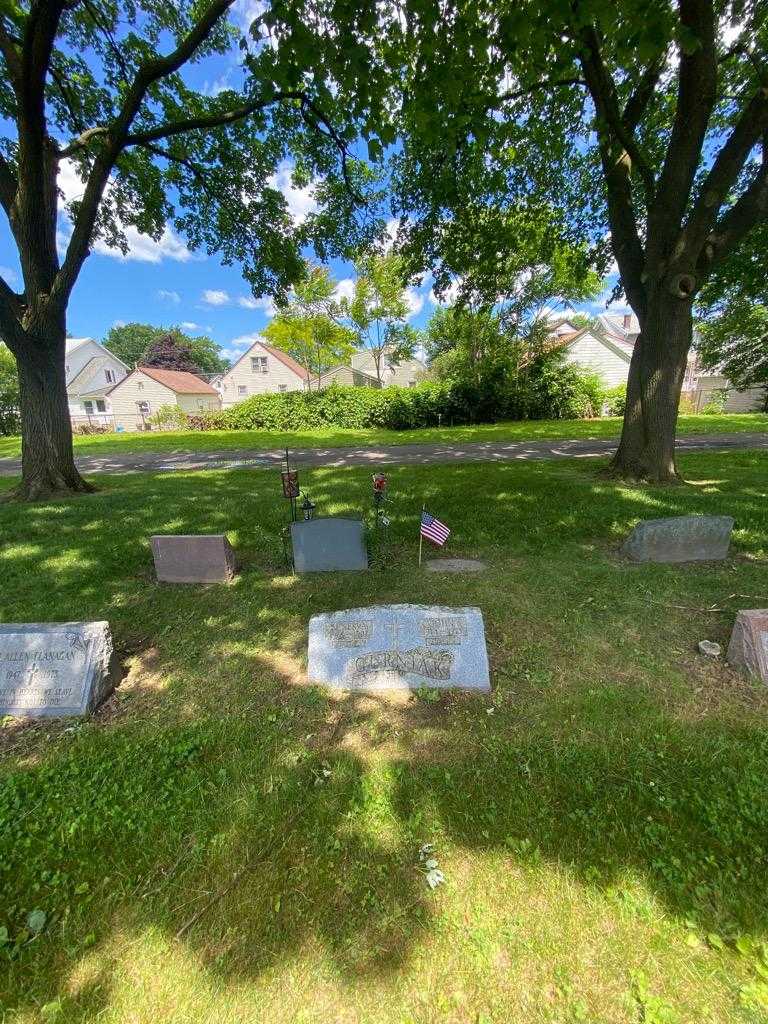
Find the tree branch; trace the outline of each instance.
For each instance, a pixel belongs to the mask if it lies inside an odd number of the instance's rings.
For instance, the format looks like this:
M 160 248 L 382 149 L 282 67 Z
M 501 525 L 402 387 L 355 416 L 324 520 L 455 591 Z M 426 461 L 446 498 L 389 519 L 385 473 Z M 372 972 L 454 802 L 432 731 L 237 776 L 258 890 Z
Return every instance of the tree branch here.
M 554 88 L 572 86 L 587 86 L 587 83 L 584 78 L 578 77 L 572 77 L 560 80 L 543 80 L 520 89 L 502 94 L 489 102 L 489 106 L 493 106 L 497 103 L 521 98 L 536 91 L 548 90 Z
M 708 125 L 716 100 L 717 78 L 717 55 L 715 41 L 716 21 L 711 0 L 679 0 L 681 24 L 695 37 L 699 44 L 691 53 L 680 49 L 676 110 L 670 139 L 663 168 L 659 177 L 656 198 L 648 217 L 648 260 L 655 274 L 668 261 L 671 246 L 678 235 L 682 218 L 688 204 Z
M 171 53 L 148 61 L 139 68 L 126 96 L 122 107 L 114 123 L 103 129 L 105 144 L 94 160 L 64 261 L 52 288 L 51 298 L 64 302 L 71 291 L 86 255 L 102 197 L 115 161 L 126 144 L 131 125 L 143 102 L 150 87 L 157 81 L 177 72 L 210 35 L 216 25 L 232 5 L 235 0 L 214 0 L 197 22 Z M 93 128 L 92 134 L 100 134 Z
M 0 204 L 10 218 L 11 208 L 13 204 L 18 186 L 17 178 L 5 157 L 0 152 Z
M 580 36 L 586 47 L 588 53 L 580 58 L 587 84 L 595 105 L 598 118 L 608 129 L 623 149 L 631 162 L 630 173 L 634 166 L 640 176 L 643 186 L 647 207 L 651 206 L 655 193 L 655 179 L 650 166 L 634 137 L 633 129 L 625 122 L 620 110 L 615 84 L 604 63 L 600 48 L 600 41 L 594 26 L 589 26 L 581 31 Z
M 704 241 L 715 222 L 719 211 L 751 152 L 768 127 L 768 89 L 761 89 L 746 106 L 727 140 L 720 150 L 702 185 L 697 199 L 682 235 L 686 247 L 695 259 Z
M 733 206 L 726 211 L 707 240 L 699 259 L 699 268 L 705 276 L 737 247 L 752 228 L 759 222 L 768 217 L 768 161 L 764 152 L 764 158 L 750 185 Z
M 9 348 L 16 354 L 14 350 L 14 345 L 22 330 L 20 320 L 24 308 L 23 297 L 16 294 L 0 275 L 0 336 L 7 343 Z
M 635 89 L 626 102 L 622 116 L 622 121 L 628 132 L 634 132 L 646 111 L 659 80 L 665 63 L 667 53 L 666 48 L 653 62 L 646 67 L 639 80 Z
M 12 36 L 6 29 L 2 16 L 0 16 L 0 50 L 5 60 L 14 90 L 18 93 L 21 77 L 21 61 L 19 52 L 17 48 L 20 46 L 20 41 Z

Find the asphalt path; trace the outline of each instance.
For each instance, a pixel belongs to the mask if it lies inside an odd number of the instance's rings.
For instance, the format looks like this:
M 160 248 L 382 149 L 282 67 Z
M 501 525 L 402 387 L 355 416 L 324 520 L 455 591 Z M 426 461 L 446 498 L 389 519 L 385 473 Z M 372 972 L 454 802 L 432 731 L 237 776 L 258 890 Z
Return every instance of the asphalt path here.
M 582 440 L 449 443 L 440 443 L 333 448 L 291 449 L 291 461 L 305 467 L 327 467 L 401 465 L 423 465 L 439 463 L 500 462 L 609 456 L 617 447 L 618 439 L 580 439 Z M 107 473 L 162 472 L 279 467 L 284 457 L 284 450 L 226 450 L 203 452 L 132 453 L 76 457 L 78 467 L 84 474 Z M 682 436 L 678 439 L 677 448 L 682 452 L 768 449 L 768 432 Z M 21 471 L 21 459 L 0 459 L 0 476 L 18 476 Z

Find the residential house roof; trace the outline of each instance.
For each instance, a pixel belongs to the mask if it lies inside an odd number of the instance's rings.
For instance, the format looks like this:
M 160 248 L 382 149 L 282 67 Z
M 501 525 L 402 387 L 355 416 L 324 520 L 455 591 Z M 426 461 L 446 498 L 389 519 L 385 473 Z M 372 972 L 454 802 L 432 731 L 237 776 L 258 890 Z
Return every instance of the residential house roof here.
M 257 346 L 262 349 L 282 363 L 299 377 L 302 381 L 306 381 L 309 375 L 306 369 L 292 357 L 283 351 L 275 347 L 268 344 L 259 338 L 257 338 L 247 351 L 221 376 L 226 377 L 242 362 L 249 357 L 253 350 Z
M 218 392 L 209 384 L 193 373 L 184 371 L 178 371 L 149 367 L 139 367 L 103 393 L 110 394 L 130 380 L 137 373 L 143 373 L 178 394 L 208 394 L 218 396 Z
M 72 396 L 88 394 L 95 391 L 99 396 L 112 386 L 105 383 L 103 387 L 93 387 L 94 378 L 98 371 L 109 367 L 111 352 L 104 355 L 92 357 L 74 377 L 67 382 L 67 391 Z

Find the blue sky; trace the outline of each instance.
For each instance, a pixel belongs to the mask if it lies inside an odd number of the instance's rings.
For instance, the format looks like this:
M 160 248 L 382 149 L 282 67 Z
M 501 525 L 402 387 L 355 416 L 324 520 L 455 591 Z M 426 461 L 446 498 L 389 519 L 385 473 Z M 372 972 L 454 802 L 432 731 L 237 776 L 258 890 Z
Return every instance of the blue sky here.
M 275 308 L 267 297 L 253 297 L 237 266 L 226 267 L 214 256 L 193 252 L 169 226 L 158 243 L 129 227 L 126 233 L 130 247 L 126 256 L 97 242 L 84 266 L 71 297 L 68 314 L 68 331 L 72 336 L 102 339 L 113 325 L 135 321 L 160 325 L 178 324 L 190 334 L 205 333 L 220 345 L 226 358 L 237 359 L 268 322 Z M 237 88 L 242 80 L 236 49 L 230 55 L 218 55 L 188 69 L 185 76 L 190 85 L 212 94 L 225 87 Z M 287 163 L 280 166 L 273 182 L 283 193 L 292 214 L 299 221 L 313 209 L 312 189 L 296 189 L 291 182 L 291 166 Z M 0 273 L 12 287 L 21 285 L 14 245 L 7 223 L 0 216 Z M 409 288 L 410 322 L 417 327 L 423 327 L 434 309 L 436 301 L 427 278 L 420 288 Z M 232 18 L 244 29 L 261 8 L 261 0 L 237 0 Z M 350 294 L 354 268 L 340 261 L 331 261 L 331 272 L 340 283 L 340 294 Z M 74 198 L 83 187 L 69 165 L 61 168 L 60 184 L 66 197 Z M 66 217 L 60 217 L 60 241 L 65 244 L 69 228 Z M 587 308 L 593 313 L 604 310 L 605 296 Z

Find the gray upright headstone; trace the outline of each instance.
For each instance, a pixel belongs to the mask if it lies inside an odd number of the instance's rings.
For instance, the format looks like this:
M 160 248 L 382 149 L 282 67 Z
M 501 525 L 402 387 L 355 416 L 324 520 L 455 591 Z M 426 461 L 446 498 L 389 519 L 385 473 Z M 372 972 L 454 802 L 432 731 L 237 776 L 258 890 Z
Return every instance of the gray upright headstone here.
M 368 568 L 368 560 L 364 524 L 358 519 L 339 517 L 322 517 L 308 521 L 299 521 L 291 524 L 291 534 L 295 571 L 299 573 L 326 571 L 360 571 Z
M 491 688 L 482 614 L 479 608 L 398 604 L 355 609 L 312 616 L 309 623 L 308 674 L 310 681 L 345 690 L 364 691 L 415 689 L 458 689 L 487 691 Z
M 727 660 L 730 665 L 758 678 L 764 683 L 768 684 L 768 609 L 739 610 L 731 637 L 727 654 Z
M 227 582 L 234 576 L 236 568 L 235 554 L 225 535 L 158 535 L 150 537 L 158 581 L 177 583 L 204 583 Z
M 92 622 L 0 624 L 0 715 L 24 717 L 59 717 L 85 714 L 95 709 L 112 691 L 119 680 L 119 663 L 115 654 L 108 622 Z
M 622 553 L 632 560 L 668 563 L 695 561 L 722 560 L 728 556 L 731 534 L 735 519 L 729 516 L 690 515 L 642 521 L 637 525 L 622 546 Z

